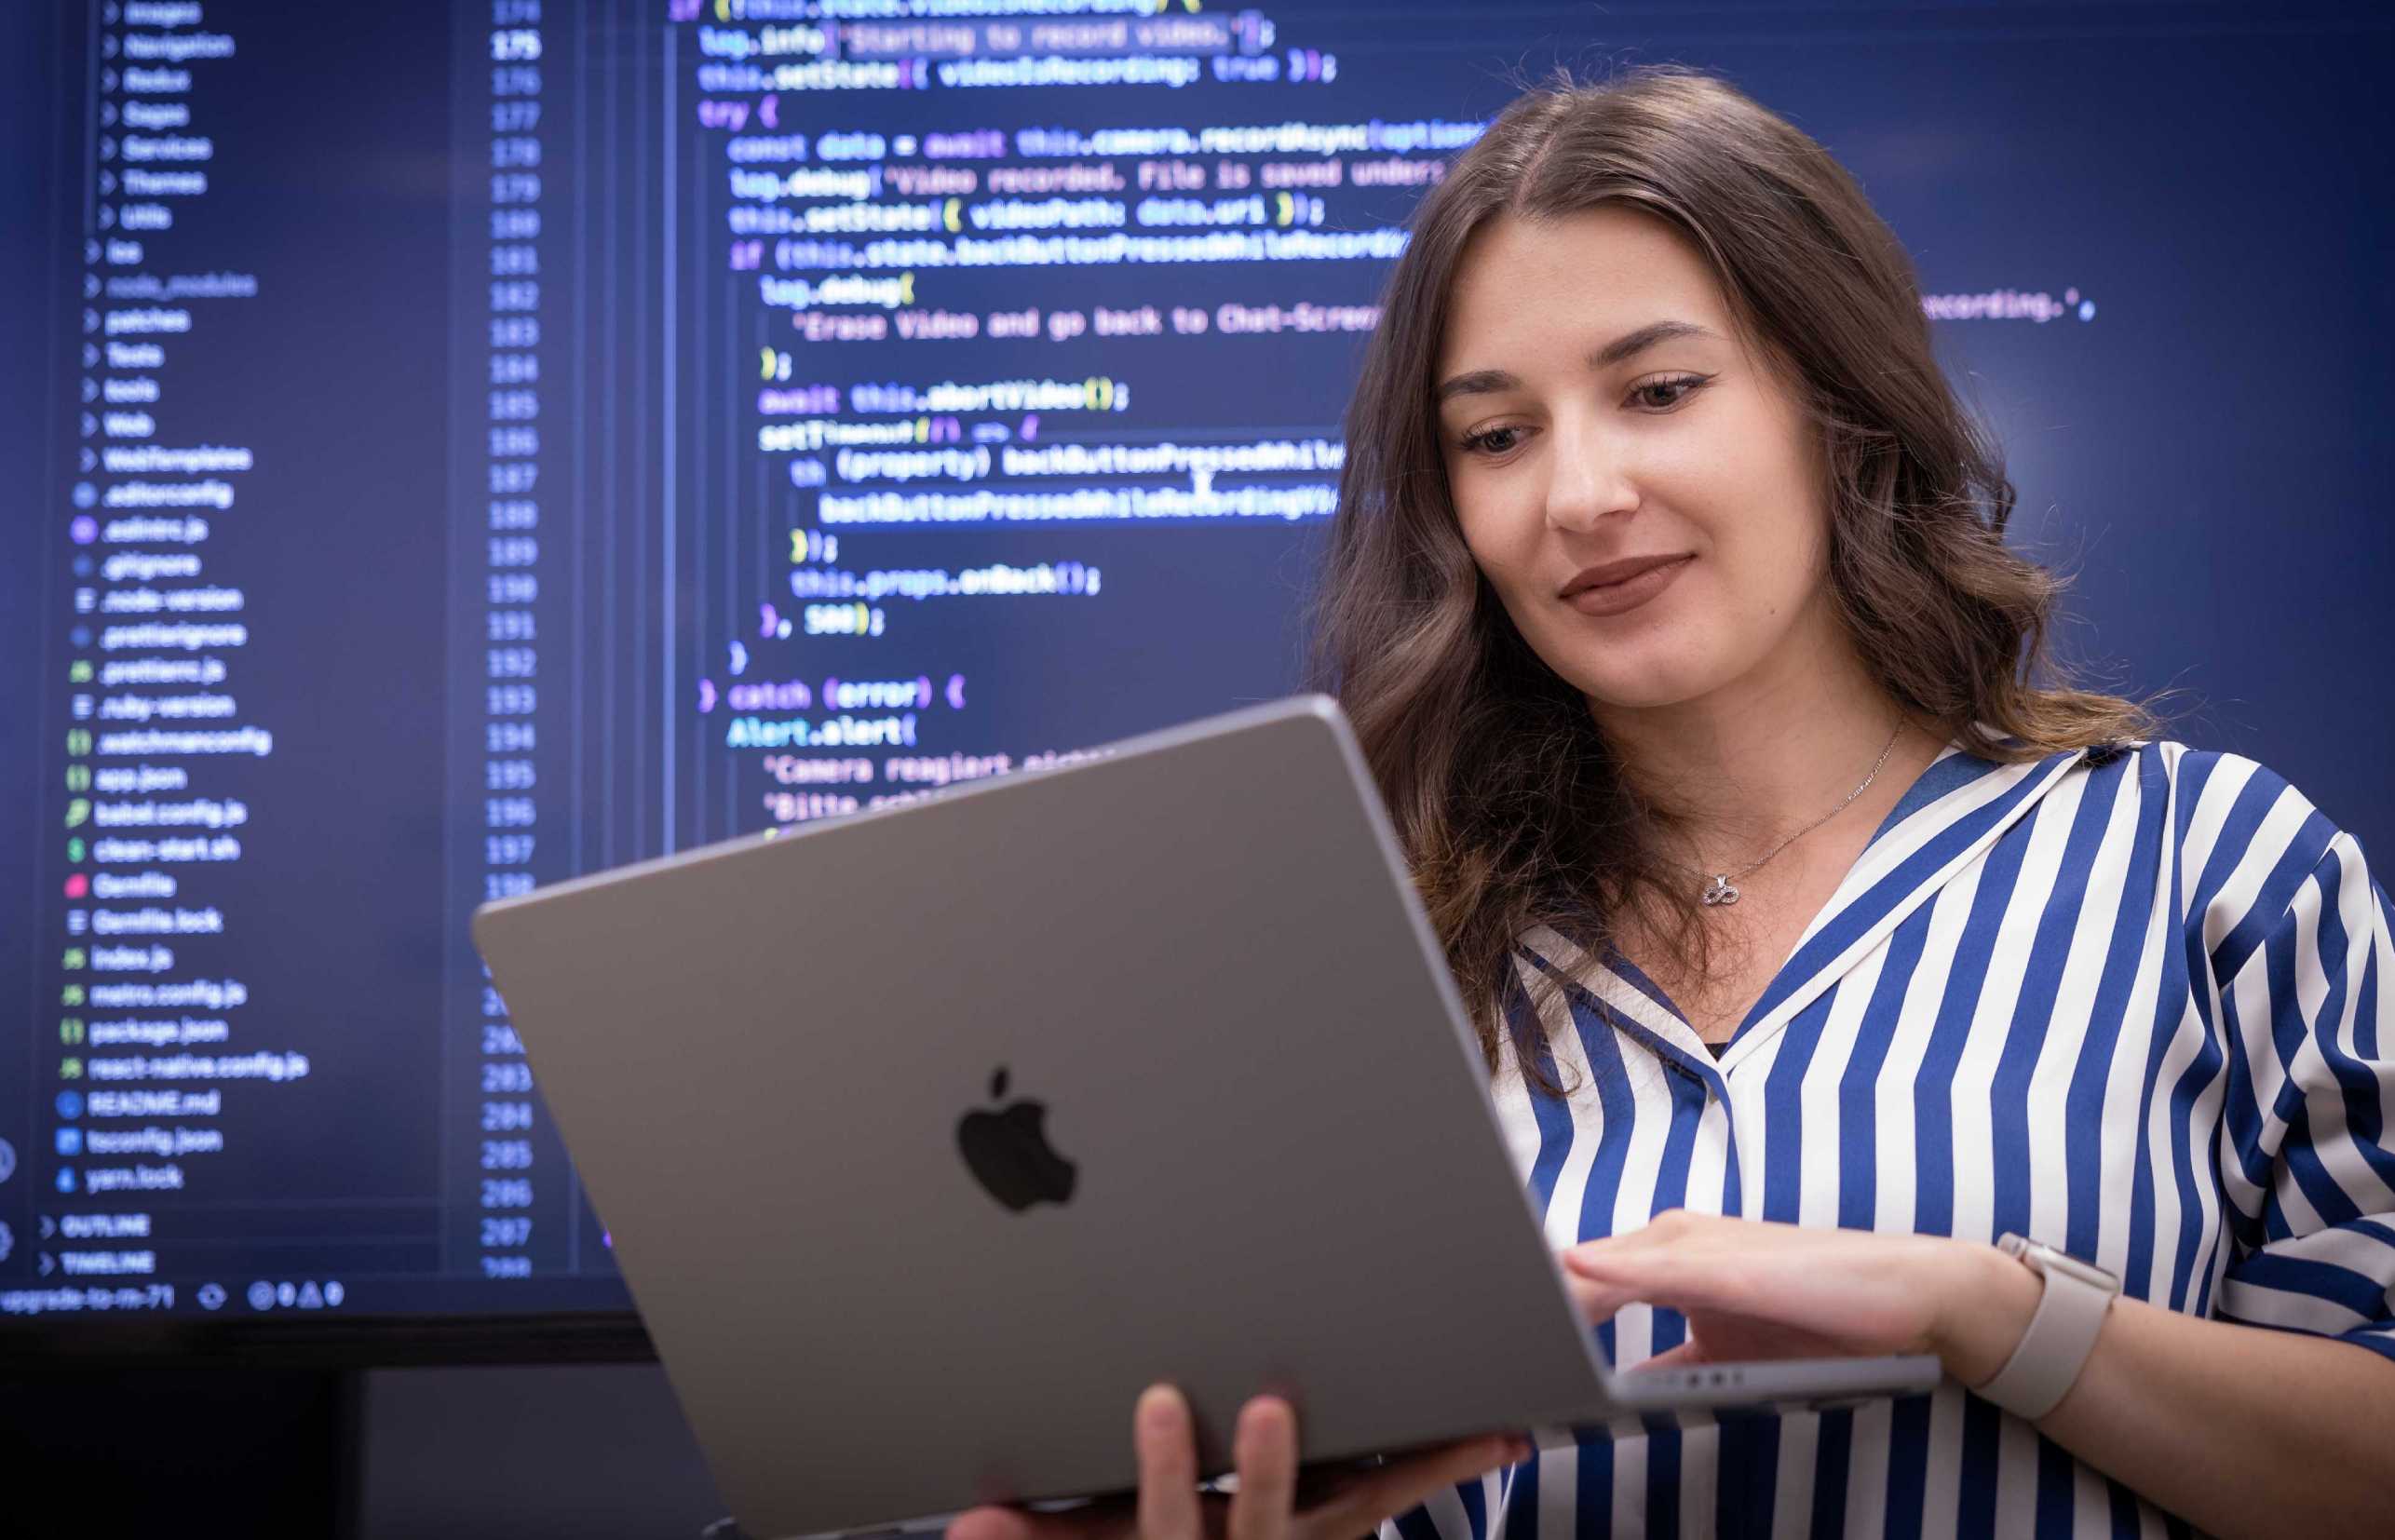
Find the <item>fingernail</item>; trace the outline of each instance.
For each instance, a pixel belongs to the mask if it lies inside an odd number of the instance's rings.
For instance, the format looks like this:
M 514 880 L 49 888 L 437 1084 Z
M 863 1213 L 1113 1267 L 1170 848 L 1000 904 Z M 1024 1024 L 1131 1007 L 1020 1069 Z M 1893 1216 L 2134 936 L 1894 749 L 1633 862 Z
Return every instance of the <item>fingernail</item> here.
M 1271 1428 L 1277 1424 L 1288 1422 L 1293 1418 L 1293 1412 L 1285 1399 L 1277 1396 L 1262 1395 L 1251 1398 L 1243 1404 L 1238 1420 L 1241 1429 L 1252 1428 L 1260 1431 Z
M 1135 1419 L 1140 1427 L 1153 1434 L 1169 1434 L 1178 1426 L 1182 1413 L 1182 1398 L 1176 1387 L 1167 1384 L 1157 1384 L 1147 1388 L 1142 1395 L 1135 1409 Z

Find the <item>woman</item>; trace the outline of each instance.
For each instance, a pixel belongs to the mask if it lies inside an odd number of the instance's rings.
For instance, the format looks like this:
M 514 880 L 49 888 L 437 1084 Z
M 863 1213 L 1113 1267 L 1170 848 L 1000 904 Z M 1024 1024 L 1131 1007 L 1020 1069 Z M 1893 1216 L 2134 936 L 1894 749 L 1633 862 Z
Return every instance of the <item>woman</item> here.
M 1210 1521 L 1242 1540 L 1346 1539 L 1391 1512 L 1399 1540 L 1646 1533 L 2386 1533 L 2386 1499 L 2374 1490 L 2395 1424 L 2395 1150 L 2389 1146 L 2395 927 L 2352 840 L 2254 763 L 2154 741 L 2133 705 L 2052 683 L 2040 653 L 2053 585 L 2002 545 L 2011 490 L 1940 374 L 1902 250 L 1821 148 L 1729 88 L 1685 72 L 1646 71 L 1608 88 L 1536 92 L 1503 115 L 1422 206 L 1356 401 L 1325 588 L 1323 647 L 1482 1032 L 1505 1123 L 1576 1290 L 1615 1362 L 1934 1352 L 1948 1378 L 1935 1396 L 1621 1439 L 1536 1429 L 1536 1450 L 1482 1441 L 1386 1469 L 1322 1503 L 1294 1501 L 1295 1427 L 1285 1403 L 1252 1401 L 1238 1425 L 1239 1495 L 1209 1511 L 1191 1492 L 1186 1409 L 1162 1387 L 1138 1408 L 1139 1513 L 1114 1520 L 977 1510 L 955 1540 L 1081 1534 L 1133 1522 L 1149 1540 L 1190 1540 Z

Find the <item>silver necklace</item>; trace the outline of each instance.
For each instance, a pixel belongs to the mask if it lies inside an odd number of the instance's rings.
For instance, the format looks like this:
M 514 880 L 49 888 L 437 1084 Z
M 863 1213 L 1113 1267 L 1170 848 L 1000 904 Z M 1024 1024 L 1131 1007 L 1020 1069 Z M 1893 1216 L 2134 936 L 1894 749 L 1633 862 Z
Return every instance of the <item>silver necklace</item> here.
M 1835 817 L 1865 791 L 1887 763 L 1903 725 L 1901 720 L 1867 775 L 1838 804 L 1788 836 L 1759 858 L 1734 871 L 1714 872 L 1699 896 L 1701 904 L 1708 907 L 1733 905 L 1739 901 L 1741 893 L 1734 884 L 1746 878 L 1798 840 Z

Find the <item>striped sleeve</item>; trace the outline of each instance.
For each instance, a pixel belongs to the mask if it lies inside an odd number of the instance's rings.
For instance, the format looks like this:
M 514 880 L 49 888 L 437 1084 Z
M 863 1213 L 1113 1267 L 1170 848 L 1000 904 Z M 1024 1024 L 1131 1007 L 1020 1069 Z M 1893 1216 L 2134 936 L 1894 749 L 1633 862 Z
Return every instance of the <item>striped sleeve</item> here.
M 2225 883 L 2209 917 L 2221 1034 L 2230 1060 L 2220 1157 L 2229 1199 L 2229 1257 L 2217 1299 L 2220 1316 L 2248 1323 L 2339 1337 L 2395 1358 L 2395 916 L 2351 836 L 2326 828 L 2317 813 L 2266 771 L 2253 777 L 2284 803 L 2301 804 L 2303 831 L 2274 850 L 2248 852 L 2247 869 L 2260 878 L 2243 896 L 2255 901 L 2223 933 L 2219 902 L 2242 885 Z

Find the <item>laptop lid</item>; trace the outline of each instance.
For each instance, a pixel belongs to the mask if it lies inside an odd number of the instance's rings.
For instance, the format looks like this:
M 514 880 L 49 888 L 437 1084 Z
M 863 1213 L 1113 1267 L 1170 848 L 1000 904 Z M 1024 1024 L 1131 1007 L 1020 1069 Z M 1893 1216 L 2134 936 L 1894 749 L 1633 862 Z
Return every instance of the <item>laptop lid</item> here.
M 1586 1420 L 1606 1404 L 1598 1371 L 1497 1129 L 1481 1059 L 1349 731 L 1328 699 L 1301 696 L 1123 743 L 1102 758 L 772 837 L 752 837 L 564 884 L 479 911 L 474 928 L 682 1403 L 744 1529 L 758 1536 L 826 1531 L 1003 1501 L 1124 1488 L 1132 1479 L 1129 1413 L 1144 1385 L 1170 1378 L 1190 1395 L 1208 1466 L 1221 1467 L 1238 1405 L 1266 1387 L 1293 1397 L 1307 1458 L 1333 1458 L 1538 1423 Z

